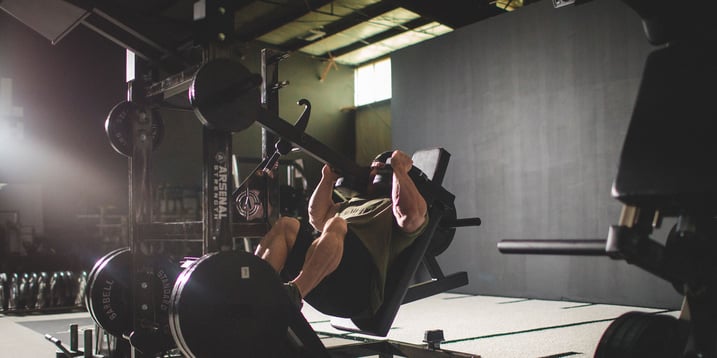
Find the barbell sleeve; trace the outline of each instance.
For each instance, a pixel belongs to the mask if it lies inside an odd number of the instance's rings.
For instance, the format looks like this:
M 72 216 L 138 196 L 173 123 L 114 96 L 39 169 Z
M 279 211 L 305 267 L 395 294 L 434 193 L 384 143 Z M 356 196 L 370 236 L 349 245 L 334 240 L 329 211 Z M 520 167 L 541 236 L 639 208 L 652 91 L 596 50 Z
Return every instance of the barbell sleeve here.
M 503 239 L 497 245 L 498 249 L 501 253 L 508 254 L 532 254 L 555 255 L 571 255 L 594 256 L 607 256 L 605 239 L 560 239 L 538 240 L 514 239 Z

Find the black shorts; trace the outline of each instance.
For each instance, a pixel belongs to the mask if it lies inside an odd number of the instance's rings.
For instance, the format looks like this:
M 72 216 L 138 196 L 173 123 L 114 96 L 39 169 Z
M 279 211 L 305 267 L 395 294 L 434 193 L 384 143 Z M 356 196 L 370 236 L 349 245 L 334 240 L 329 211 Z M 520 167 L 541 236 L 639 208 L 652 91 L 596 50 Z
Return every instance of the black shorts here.
M 376 267 L 371 256 L 361 241 L 349 230 L 344 241 L 344 250 L 342 258 L 336 270 L 328 276 L 303 299 L 310 305 L 325 314 L 340 317 L 353 317 L 366 312 L 370 307 L 370 296 L 372 280 L 376 273 Z M 295 244 L 288 256 L 285 266 L 281 273 L 282 278 L 287 281 L 293 280 L 300 273 L 307 252 L 311 244 L 316 238 L 311 227 L 308 223 L 302 222 L 297 237 Z

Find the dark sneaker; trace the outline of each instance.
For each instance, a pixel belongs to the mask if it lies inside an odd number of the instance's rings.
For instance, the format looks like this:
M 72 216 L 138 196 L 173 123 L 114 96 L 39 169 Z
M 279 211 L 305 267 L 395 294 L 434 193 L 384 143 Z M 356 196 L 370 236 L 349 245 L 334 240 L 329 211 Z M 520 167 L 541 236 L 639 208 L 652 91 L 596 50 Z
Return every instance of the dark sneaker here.
M 286 282 L 288 283 L 284 283 L 284 287 L 287 292 L 291 302 L 297 309 L 301 310 L 303 304 L 301 295 L 299 289 L 292 283 L 294 282 Z

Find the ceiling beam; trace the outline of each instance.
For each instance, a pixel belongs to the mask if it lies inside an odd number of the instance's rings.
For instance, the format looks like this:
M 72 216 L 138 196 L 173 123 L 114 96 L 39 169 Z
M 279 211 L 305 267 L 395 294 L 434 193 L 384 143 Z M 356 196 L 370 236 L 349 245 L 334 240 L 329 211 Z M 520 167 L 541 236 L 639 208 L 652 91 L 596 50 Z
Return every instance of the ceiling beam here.
M 332 0 L 306 0 L 295 5 L 290 5 L 274 3 L 269 1 L 264 2 L 276 4 L 276 10 L 259 18 L 255 19 L 245 27 L 236 29 L 238 38 L 244 41 L 251 41 L 284 25 L 294 21 L 311 12 L 318 10 L 319 8 L 332 2 Z
M 381 41 L 408 31 L 410 31 L 433 22 L 433 20 L 425 18 L 419 18 L 403 24 L 395 26 L 385 31 L 375 35 L 352 43 L 343 47 L 332 50 L 319 56 L 325 58 L 337 57 L 361 48 Z
M 403 7 L 414 12 L 419 14 L 424 17 L 429 18 L 455 29 L 459 28 L 478 21 L 500 14 L 505 13 L 505 10 L 498 8 L 489 0 L 445 0 L 441 1 L 429 0 L 393 0 Z
M 320 29 L 326 33 L 325 38 L 339 33 L 352 27 L 390 11 L 399 7 L 392 1 L 381 1 L 379 2 L 368 6 L 352 13 L 334 22 L 325 25 Z M 279 45 L 280 48 L 286 51 L 292 52 L 296 51 L 316 41 L 309 41 L 299 38 L 294 38 Z
M 116 2 L 105 1 L 97 2 L 97 6 L 88 9 L 89 14 L 81 23 L 93 31 L 123 47 L 129 48 L 148 61 L 169 72 L 175 72 L 190 65 L 192 60 L 187 57 L 178 46 L 186 43 L 187 39 L 191 39 L 191 27 L 183 23 L 165 21 L 162 17 L 156 14 L 136 13 L 130 10 L 125 6 Z

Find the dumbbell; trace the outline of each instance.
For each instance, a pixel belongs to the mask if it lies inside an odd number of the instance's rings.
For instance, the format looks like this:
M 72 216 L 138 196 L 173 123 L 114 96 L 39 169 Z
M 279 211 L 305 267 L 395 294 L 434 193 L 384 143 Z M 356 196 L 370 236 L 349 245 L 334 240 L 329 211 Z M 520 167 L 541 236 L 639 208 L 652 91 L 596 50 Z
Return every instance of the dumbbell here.
M 64 302 L 64 306 L 70 307 L 75 305 L 76 291 L 77 283 L 75 279 L 75 274 L 71 271 L 64 271 L 63 278 L 65 282 Z
M 50 281 L 50 306 L 54 307 L 58 307 L 64 304 L 63 300 L 65 287 L 64 283 L 63 274 L 62 272 L 57 271 L 52 274 Z
M 50 278 L 47 272 L 40 272 L 38 276 L 36 284 L 37 288 L 36 300 L 35 309 L 44 309 L 50 306 L 50 302 L 51 298 L 49 280 Z
M 85 294 L 87 283 L 87 279 L 88 275 L 87 271 L 81 271 L 76 277 L 74 292 L 74 306 L 79 307 L 85 307 Z
M 30 294 L 30 289 L 29 285 L 30 277 L 28 273 L 24 273 L 19 276 L 18 289 L 18 293 L 16 299 L 16 309 L 22 310 L 27 308 L 28 298 Z
M 9 311 L 13 311 L 17 309 L 17 303 L 19 291 L 18 289 L 19 281 L 19 276 L 16 272 L 10 275 L 9 286 L 7 290 L 8 294 L 7 309 Z
M 37 296 L 37 281 L 38 277 L 37 273 L 28 273 L 27 276 L 27 285 L 25 295 L 25 301 L 27 309 L 31 310 L 36 308 Z
M 7 306 L 5 289 L 6 285 L 7 275 L 4 273 L 0 273 L 0 312 L 6 310 Z

